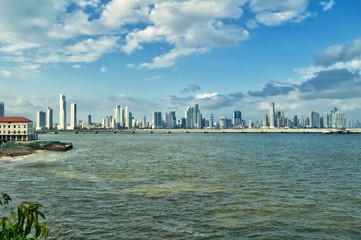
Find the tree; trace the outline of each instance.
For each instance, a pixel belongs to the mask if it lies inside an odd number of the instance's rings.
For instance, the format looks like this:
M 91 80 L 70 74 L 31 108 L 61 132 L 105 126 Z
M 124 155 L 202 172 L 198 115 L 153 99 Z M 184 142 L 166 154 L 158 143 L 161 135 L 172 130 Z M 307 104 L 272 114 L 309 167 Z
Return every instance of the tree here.
M 13 210 L 10 211 L 10 217 L 4 216 L 1 219 L 0 240 L 26 240 L 47 239 L 49 231 L 47 225 L 39 222 L 39 216 L 45 220 L 45 215 L 38 209 L 42 207 L 41 204 L 29 202 L 22 202 L 18 207 L 16 212 Z M 8 194 L 2 192 L 0 199 L 0 205 L 4 206 L 9 204 L 12 199 Z

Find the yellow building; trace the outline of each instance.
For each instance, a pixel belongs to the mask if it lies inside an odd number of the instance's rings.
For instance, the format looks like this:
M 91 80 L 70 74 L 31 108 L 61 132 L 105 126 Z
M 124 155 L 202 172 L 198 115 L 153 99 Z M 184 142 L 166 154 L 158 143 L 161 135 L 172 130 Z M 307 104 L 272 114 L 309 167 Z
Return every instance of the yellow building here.
M 38 136 L 37 137 L 37 133 L 34 133 L 33 126 L 33 122 L 30 120 L 24 117 L 19 117 L 7 116 L 5 117 L 0 117 L 0 142 L 15 141 L 24 141 L 37 140 Z

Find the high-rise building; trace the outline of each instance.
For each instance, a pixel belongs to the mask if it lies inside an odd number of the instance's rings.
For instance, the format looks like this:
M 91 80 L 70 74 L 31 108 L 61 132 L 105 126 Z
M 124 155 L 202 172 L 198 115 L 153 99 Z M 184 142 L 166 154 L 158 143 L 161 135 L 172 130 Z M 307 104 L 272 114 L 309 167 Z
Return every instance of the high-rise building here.
M 125 127 L 129 129 L 132 128 L 132 115 L 128 106 L 126 106 L 125 111 L 125 118 L 124 116 L 125 122 Z
M 233 116 L 233 124 L 235 128 L 240 128 L 242 120 L 242 115 L 241 111 L 237 110 L 235 110 Z
M 92 124 L 92 120 L 91 117 L 93 116 L 89 115 L 88 116 L 88 125 L 91 125 Z
M 263 119 L 263 126 L 265 129 L 268 125 L 269 127 L 269 119 L 267 114 L 264 114 Z
M 65 130 L 67 126 L 66 117 L 66 96 L 62 94 L 60 94 L 59 109 L 59 129 L 64 130 Z
M 172 128 L 176 128 L 177 123 L 176 122 L 176 115 L 175 111 L 171 111 L 170 113 L 171 127 Z
M 194 114 L 194 108 L 190 106 L 189 105 L 185 111 L 186 124 L 186 128 L 190 129 L 194 128 L 195 119 Z
M 269 120 L 270 128 L 275 128 L 275 106 L 273 101 L 270 105 L 270 111 Z
M 46 124 L 46 113 L 42 111 L 38 111 L 36 115 L 36 130 L 41 130 L 45 128 Z
M 117 129 L 120 127 L 120 109 L 121 111 L 120 105 L 116 105 L 114 108 L 113 112 L 113 116 L 114 122 L 115 123 L 113 127 Z
M 4 102 L 0 102 L 0 117 L 4 117 L 5 115 L 5 107 Z
M 309 124 L 308 126 L 312 128 L 316 128 L 320 127 L 320 114 L 314 111 L 310 111 L 310 115 L 309 120 L 310 118 Z
M 73 102 L 71 104 L 71 110 L 70 125 L 70 129 L 75 129 L 77 126 L 77 104 Z
M 47 108 L 46 119 L 46 128 L 48 129 L 52 129 L 53 127 L 53 109 L 49 107 Z
M 153 111 L 152 127 L 154 129 L 158 129 L 162 128 L 162 124 L 163 122 L 162 117 L 162 113 L 160 112 L 155 111 L 154 113 Z
M 202 115 L 199 109 L 196 114 L 196 117 L 197 121 L 195 125 L 195 128 L 200 129 L 202 129 Z

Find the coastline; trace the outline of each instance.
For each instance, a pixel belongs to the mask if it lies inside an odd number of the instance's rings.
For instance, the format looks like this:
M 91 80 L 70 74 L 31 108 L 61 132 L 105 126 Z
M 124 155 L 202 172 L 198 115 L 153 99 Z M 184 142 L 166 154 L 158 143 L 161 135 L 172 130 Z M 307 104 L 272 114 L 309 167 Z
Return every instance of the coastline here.
M 20 155 L 13 156 L 7 155 L 3 155 L 1 151 L 0 154 L 0 162 L 5 162 L 5 163 L 9 162 L 20 161 L 25 159 L 36 154 L 39 154 L 43 152 L 43 150 L 37 150 L 31 153 Z
M 3 161 L 22 159 L 27 156 L 35 154 L 44 151 L 67 151 L 73 148 L 72 143 L 65 143 L 58 141 L 31 141 L 27 142 L 11 142 L 0 145 L 0 160 Z
M 204 128 L 206 129 L 123 129 L 119 130 L 105 129 L 88 129 L 70 130 L 52 131 L 48 131 L 38 132 L 41 134 L 104 134 L 130 134 L 139 133 L 144 134 L 155 133 L 159 134 L 176 133 L 321 133 L 333 133 L 331 134 L 340 133 L 344 134 L 353 133 L 361 133 L 361 128 L 334 129 L 320 128 L 264 128 L 256 128 L 234 129 L 210 129 Z

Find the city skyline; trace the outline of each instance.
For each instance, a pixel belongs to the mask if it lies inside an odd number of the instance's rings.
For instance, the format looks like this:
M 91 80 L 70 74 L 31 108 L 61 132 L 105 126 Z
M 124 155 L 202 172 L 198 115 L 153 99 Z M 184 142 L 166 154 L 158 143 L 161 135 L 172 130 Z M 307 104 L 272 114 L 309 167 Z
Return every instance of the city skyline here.
M 308 115 L 311 110 L 323 113 L 336 106 L 347 115 L 348 120 L 361 119 L 361 29 L 360 0 L 343 1 L 331 0 L 314 1 L 306 0 L 284 1 L 229 0 L 223 1 L 145 1 L 139 0 L 129 1 L 117 0 L 109 1 L 93 0 L 27 1 L 17 0 L 3 3 L 0 13 L 0 101 L 6 104 L 6 115 L 21 115 L 35 120 L 35 113 L 50 107 L 54 109 L 54 119 L 60 119 L 57 104 L 59 91 L 65 94 L 70 102 L 76 102 L 79 109 L 76 117 L 85 121 L 90 113 L 94 122 L 100 122 L 105 115 L 111 115 L 115 104 L 131 107 L 134 117 L 151 119 L 153 111 L 169 112 L 174 110 L 178 114 L 184 111 L 185 106 L 199 104 L 202 108 L 202 115 L 208 117 L 212 112 L 217 120 L 220 116 L 231 117 L 233 110 L 241 110 L 245 119 L 262 120 L 264 113 L 269 113 L 269 102 L 277 102 L 280 109 L 287 109 L 288 115 Z
M 238 110 L 234 110 L 233 117 L 221 116 L 215 119 L 213 113 L 209 116 L 204 116 L 199 105 L 189 106 L 185 107 L 184 112 L 178 115 L 176 111 L 170 111 L 166 112 L 158 111 L 153 111 L 152 118 L 147 120 L 146 116 L 135 116 L 130 110 L 130 106 L 123 108 L 119 105 L 115 105 L 113 109 L 113 115 L 107 115 L 102 118 L 101 122 L 92 122 L 92 116 L 88 114 L 86 120 L 77 118 L 78 111 L 77 104 L 73 102 L 70 105 L 70 124 L 65 124 L 68 122 L 66 118 L 67 114 L 66 99 L 66 95 L 60 94 L 59 103 L 59 113 L 60 111 L 59 123 L 53 120 L 53 109 L 49 106 L 45 112 L 37 110 L 35 124 L 37 130 L 49 129 L 68 130 L 72 130 L 84 128 L 100 127 L 110 129 L 128 129 L 139 128 L 168 129 L 177 128 L 192 129 L 215 128 L 285 128 L 347 128 L 361 128 L 361 123 L 359 119 L 347 120 L 344 112 L 338 110 L 337 107 L 333 107 L 330 111 L 321 113 L 317 111 L 312 110 L 306 115 L 299 114 L 291 116 L 286 113 L 283 109 L 276 109 L 274 102 L 269 103 L 269 113 L 264 113 L 263 118 L 257 119 L 248 119 L 242 118 L 242 111 Z M 4 102 L 2 106 L 4 109 Z

